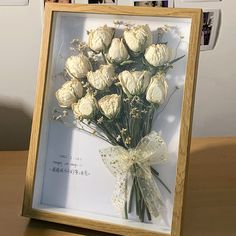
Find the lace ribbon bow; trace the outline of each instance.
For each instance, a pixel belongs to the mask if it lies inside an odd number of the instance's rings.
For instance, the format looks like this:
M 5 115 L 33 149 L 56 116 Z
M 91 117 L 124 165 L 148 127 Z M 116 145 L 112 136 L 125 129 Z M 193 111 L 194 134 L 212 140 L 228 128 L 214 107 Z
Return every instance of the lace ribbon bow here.
M 121 212 L 123 212 L 129 193 L 130 193 L 134 178 L 136 178 L 139 187 L 141 191 L 142 195 L 150 213 L 154 217 L 158 217 L 161 208 L 163 204 L 161 199 L 161 195 L 159 190 L 152 175 L 151 170 L 151 165 L 155 165 L 160 163 L 166 161 L 168 156 L 167 146 L 163 139 L 154 131 L 142 138 L 138 145 L 133 149 L 126 149 L 120 146 L 115 146 L 100 150 L 100 154 L 104 163 L 116 179 L 116 183 L 112 198 L 113 205 Z

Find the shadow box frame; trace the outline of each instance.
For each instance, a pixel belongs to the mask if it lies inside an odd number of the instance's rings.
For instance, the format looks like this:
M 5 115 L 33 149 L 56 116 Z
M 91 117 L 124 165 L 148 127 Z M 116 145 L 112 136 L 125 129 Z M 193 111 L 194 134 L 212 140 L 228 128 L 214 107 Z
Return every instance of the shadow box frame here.
M 33 118 L 32 131 L 28 158 L 25 187 L 22 215 L 26 217 L 90 229 L 110 233 L 125 235 L 129 235 L 142 236 L 146 235 L 161 236 L 179 236 L 182 234 L 184 197 L 186 192 L 185 188 L 188 175 L 188 167 L 190 148 L 193 111 L 196 82 L 200 44 L 200 36 L 202 21 L 202 10 L 198 9 L 166 9 L 160 8 L 156 9 L 144 7 L 110 6 L 76 5 L 70 4 L 59 4 L 47 3 L 45 9 L 44 27 L 41 48 L 38 79 L 37 83 L 36 98 Z M 37 169 L 37 163 L 39 148 L 41 127 L 43 120 L 43 113 L 45 100 L 46 82 L 50 49 L 51 34 L 53 25 L 52 21 L 55 13 L 72 13 L 100 14 L 148 17 L 165 17 L 181 19 L 186 18 L 191 20 L 189 44 L 187 59 L 185 84 L 184 88 L 179 138 L 178 155 L 176 177 L 176 182 L 174 194 L 173 215 L 170 233 L 154 231 L 140 228 L 134 228 L 130 226 L 119 224 L 115 224 L 105 221 L 90 219 L 89 218 L 66 214 L 34 208 L 33 204 L 33 200 L 35 188 L 35 181 Z

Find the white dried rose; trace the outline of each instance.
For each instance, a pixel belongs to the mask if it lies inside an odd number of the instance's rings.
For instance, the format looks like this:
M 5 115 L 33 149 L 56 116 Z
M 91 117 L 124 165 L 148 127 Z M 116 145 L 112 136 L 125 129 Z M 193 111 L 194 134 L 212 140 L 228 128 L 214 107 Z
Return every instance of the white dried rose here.
M 127 50 L 124 44 L 123 39 L 115 38 L 114 38 L 111 43 L 111 45 L 108 51 L 107 57 L 110 61 L 118 63 L 120 63 L 128 59 L 129 57 L 128 51 Z
M 151 103 L 158 104 L 158 105 L 162 104 L 165 100 L 167 95 L 168 87 L 168 85 L 165 78 L 165 74 L 163 73 L 159 73 L 151 78 L 151 81 L 147 89 L 146 96 L 147 101 L 148 101 Z
M 61 107 L 69 107 L 74 103 L 76 102 L 78 98 L 82 97 L 83 93 L 83 87 L 81 83 L 77 79 L 73 79 L 70 81 L 68 81 L 64 84 L 62 86 L 59 90 L 56 91 L 56 96 L 58 103 Z
M 126 29 L 124 32 L 124 38 L 126 43 L 130 50 L 136 53 L 139 53 L 144 51 L 152 42 L 152 34 L 150 29 L 148 25 L 147 24 L 145 25 L 139 25 L 132 28 Z
M 56 96 L 58 103 L 60 107 L 65 107 L 63 108 L 69 107 L 74 103 L 78 100 L 77 99 L 73 91 L 74 90 L 62 88 L 60 89 L 56 92 Z
M 89 32 L 88 41 L 88 45 L 93 51 L 98 52 L 102 52 L 106 51 L 110 44 L 113 37 L 115 31 L 114 28 L 110 27 L 109 27 L 106 25 L 102 26 L 104 27 L 100 27 L 96 29 Z
M 151 65 L 157 67 L 157 66 L 161 66 L 170 61 L 172 57 L 172 52 L 171 48 L 170 48 L 165 44 L 153 44 L 147 48 L 145 52 L 144 56 L 147 62 Z
M 88 82 L 96 89 L 101 90 L 103 90 L 111 86 L 116 78 L 115 79 L 115 74 L 114 67 L 111 65 L 101 65 L 99 69 L 94 72 L 88 72 L 87 77 Z
M 122 87 L 123 91 L 129 96 L 139 95 L 145 92 L 146 89 L 149 84 L 151 76 L 151 73 L 147 71 L 135 71 L 131 72 L 126 70 L 119 74 L 118 78 Z
M 69 57 L 66 61 L 65 65 L 65 69 L 68 74 L 73 78 L 81 79 L 82 78 L 86 77 L 87 73 L 92 70 L 92 66 L 89 60 L 85 55 L 81 54 L 78 55 Z
M 108 119 L 112 119 L 116 117 L 119 114 L 121 105 L 121 98 L 120 96 L 116 94 L 111 94 L 113 95 L 107 95 L 103 97 L 98 101 L 98 105 L 102 112 Z
M 93 95 L 89 94 L 85 94 L 87 95 L 82 98 L 76 103 L 72 104 L 72 109 L 75 117 L 79 119 L 89 119 L 93 118 L 96 112 L 97 107 L 97 103 L 96 100 Z
M 75 95 L 79 98 L 81 98 L 83 95 L 83 87 L 80 81 L 76 79 L 72 78 L 74 79 L 72 79 L 69 81 L 68 81 L 62 85 L 62 88 L 72 88 L 74 92 Z

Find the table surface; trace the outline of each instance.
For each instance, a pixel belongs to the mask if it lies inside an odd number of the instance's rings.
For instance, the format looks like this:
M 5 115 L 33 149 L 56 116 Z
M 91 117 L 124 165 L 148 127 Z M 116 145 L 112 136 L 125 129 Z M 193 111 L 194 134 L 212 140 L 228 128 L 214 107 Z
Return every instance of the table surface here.
M 236 138 L 197 138 L 192 141 L 187 192 L 185 208 L 183 232 L 183 236 L 236 236 Z M 30 220 L 21 216 L 21 210 L 23 198 L 26 165 L 27 159 L 27 151 L 9 151 L 7 152 L 0 152 L 0 236 L 73 236 L 84 235 L 89 236 L 112 235 L 93 231 L 52 223 L 35 220 Z

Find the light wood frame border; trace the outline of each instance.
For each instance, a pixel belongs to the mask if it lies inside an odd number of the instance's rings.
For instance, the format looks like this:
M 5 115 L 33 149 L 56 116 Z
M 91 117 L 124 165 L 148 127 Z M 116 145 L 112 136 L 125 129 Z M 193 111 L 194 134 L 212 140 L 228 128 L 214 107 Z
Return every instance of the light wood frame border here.
M 45 24 L 42 40 L 36 95 L 35 107 L 34 112 L 27 168 L 23 207 L 22 210 L 22 215 L 27 217 L 81 227 L 111 233 L 123 235 L 143 236 L 147 235 L 152 236 L 178 236 L 182 235 L 184 197 L 186 192 L 185 186 L 188 174 L 188 163 L 191 139 L 191 134 L 193 110 L 196 82 L 198 63 L 200 40 L 200 36 L 202 21 L 202 10 L 198 9 L 180 9 L 160 8 L 156 9 L 145 7 L 109 6 L 82 5 L 64 4 L 59 4 L 47 3 L 45 9 L 45 16 L 44 20 Z M 46 83 L 47 65 L 50 47 L 49 49 L 52 26 L 52 18 L 54 12 L 78 12 L 104 14 L 133 15 L 160 17 L 191 18 L 191 29 L 187 68 L 186 73 L 186 79 L 184 92 L 181 118 L 180 139 L 177 168 L 175 195 L 171 234 L 161 233 L 125 226 L 119 226 L 114 224 L 72 216 L 65 215 L 60 213 L 51 213 L 41 210 L 32 208 L 34 186 L 37 158 L 43 109 L 45 89 Z

